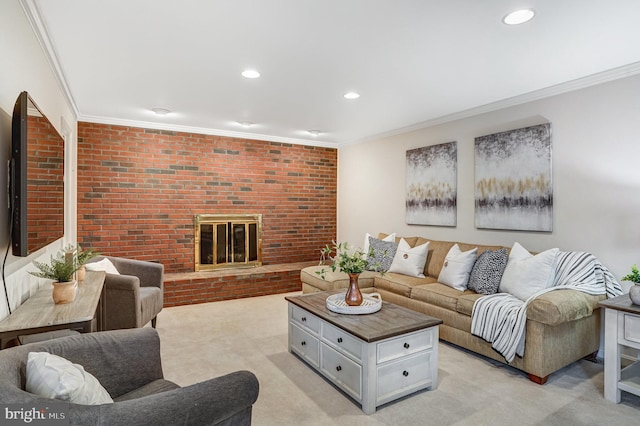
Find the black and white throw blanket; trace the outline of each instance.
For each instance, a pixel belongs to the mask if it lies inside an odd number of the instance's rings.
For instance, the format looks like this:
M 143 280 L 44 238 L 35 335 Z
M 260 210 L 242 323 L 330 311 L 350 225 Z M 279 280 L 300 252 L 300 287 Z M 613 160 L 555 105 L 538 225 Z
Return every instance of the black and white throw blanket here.
M 523 301 L 507 293 L 498 293 L 479 298 L 474 304 L 472 312 L 472 334 L 482 338 L 492 344 L 493 348 L 505 357 L 508 363 L 512 362 L 516 355 L 523 357 L 525 346 L 526 312 L 529 303 L 539 296 L 550 291 L 565 289 L 574 289 L 593 295 L 606 294 L 608 298 L 614 297 L 622 294 L 622 288 L 610 271 L 600 263 L 598 259 L 591 254 L 582 252 L 559 252 L 556 259 L 555 277 L 553 286 L 537 292 L 528 299 Z

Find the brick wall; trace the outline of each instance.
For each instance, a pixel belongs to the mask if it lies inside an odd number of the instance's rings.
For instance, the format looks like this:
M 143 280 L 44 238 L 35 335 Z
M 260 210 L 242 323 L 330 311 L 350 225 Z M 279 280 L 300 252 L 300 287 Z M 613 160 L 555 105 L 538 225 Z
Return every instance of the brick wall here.
M 106 255 L 121 256 L 164 263 L 166 272 L 188 272 L 194 270 L 193 215 L 211 213 L 263 213 L 263 265 L 316 260 L 320 248 L 336 237 L 337 149 L 205 135 L 80 122 L 78 126 L 78 241 L 81 246 L 94 248 Z

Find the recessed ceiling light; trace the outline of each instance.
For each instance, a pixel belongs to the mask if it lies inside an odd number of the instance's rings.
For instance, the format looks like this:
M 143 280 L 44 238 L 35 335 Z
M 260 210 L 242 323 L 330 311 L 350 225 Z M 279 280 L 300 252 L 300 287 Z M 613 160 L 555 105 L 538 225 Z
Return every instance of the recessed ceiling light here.
M 247 69 L 242 72 L 242 76 L 243 76 L 246 78 L 254 79 L 260 77 L 260 73 L 258 71 L 251 69 Z
M 356 92 L 348 92 L 344 94 L 344 98 L 349 99 L 356 99 L 360 97 L 360 95 Z
M 153 111 L 156 115 L 161 116 L 167 115 L 167 114 L 171 112 L 170 110 L 163 108 L 152 108 L 151 111 Z
M 503 22 L 508 25 L 516 25 L 524 23 L 529 21 L 535 16 L 535 12 L 531 9 L 523 9 L 521 10 L 517 10 L 510 13 L 503 17 Z
M 246 128 L 250 128 L 254 123 L 247 121 L 241 121 L 237 123 L 241 125 L 241 126 Z
M 311 135 L 314 136 L 318 136 L 321 132 L 318 130 L 310 130 L 306 131 Z

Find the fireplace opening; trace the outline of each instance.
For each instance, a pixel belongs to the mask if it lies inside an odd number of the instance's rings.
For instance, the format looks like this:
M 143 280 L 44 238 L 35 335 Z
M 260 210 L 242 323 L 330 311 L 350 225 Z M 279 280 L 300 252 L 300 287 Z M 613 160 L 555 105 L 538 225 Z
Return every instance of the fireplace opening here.
M 213 270 L 223 268 L 232 268 L 261 266 L 262 262 L 261 252 L 262 244 L 262 214 L 246 214 L 226 215 L 209 214 L 195 216 L 195 271 Z

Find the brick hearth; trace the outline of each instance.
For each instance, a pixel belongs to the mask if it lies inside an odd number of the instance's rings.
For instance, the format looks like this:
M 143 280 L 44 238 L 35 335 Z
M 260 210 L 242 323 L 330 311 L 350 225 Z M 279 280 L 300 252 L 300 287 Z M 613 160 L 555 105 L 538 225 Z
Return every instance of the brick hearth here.
M 251 268 L 181 273 L 166 273 L 164 283 L 164 303 L 165 307 L 217 301 L 290 292 L 301 290 L 300 271 L 303 267 L 316 265 L 317 261 L 271 265 Z

